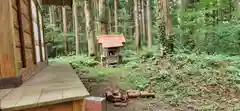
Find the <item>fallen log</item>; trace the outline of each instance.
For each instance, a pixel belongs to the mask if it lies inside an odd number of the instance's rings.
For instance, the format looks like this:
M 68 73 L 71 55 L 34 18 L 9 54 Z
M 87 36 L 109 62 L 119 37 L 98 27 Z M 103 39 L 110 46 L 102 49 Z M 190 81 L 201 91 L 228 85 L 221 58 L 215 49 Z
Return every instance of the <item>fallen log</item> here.
M 127 92 L 123 92 L 122 96 L 122 100 L 123 102 L 127 102 L 128 100 L 128 96 Z
M 146 91 L 142 91 L 141 90 L 140 95 L 142 98 L 148 97 L 146 98 L 151 98 L 149 97 L 155 98 L 155 93 L 150 93 Z
M 128 103 L 118 102 L 117 102 L 113 104 L 115 105 L 113 106 L 118 107 L 127 107 Z
M 114 97 L 114 102 L 121 102 L 122 100 L 122 96 L 120 92 L 118 95 L 112 97 Z
M 116 96 L 120 95 L 120 91 L 118 89 L 114 89 L 116 90 L 113 90 L 113 95 Z
M 111 91 L 106 91 L 105 94 L 106 100 L 112 102 L 114 102 L 114 98 L 115 99 Z
M 140 90 L 127 90 L 126 92 L 128 93 L 137 92 Z
M 114 98 L 113 101 L 114 103 L 119 102 L 123 102 L 121 98 Z
M 129 98 L 135 98 L 140 97 L 141 93 L 140 95 L 140 91 L 136 90 L 132 91 L 134 90 L 130 91 L 127 93 Z

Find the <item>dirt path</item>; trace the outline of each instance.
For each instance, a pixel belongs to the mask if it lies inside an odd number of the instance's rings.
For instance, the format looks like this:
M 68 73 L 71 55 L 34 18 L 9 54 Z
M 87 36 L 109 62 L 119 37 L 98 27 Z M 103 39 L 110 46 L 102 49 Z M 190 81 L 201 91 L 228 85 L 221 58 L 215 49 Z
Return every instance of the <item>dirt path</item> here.
M 173 110 L 167 110 L 167 108 L 164 108 L 162 104 L 157 101 L 160 101 L 156 98 L 157 99 L 134 99 L 130 100 L 128 106 L 126 107 L 121 107 L 123 108 L 118 107 L 114 107 L 114 105 L 113 104 L 108 102 L 107 105 L 107 111 L 175 111 Z M 86 88 L 87 88 L 91 95 L 92 96 L 104 97 L 104 93 L 106 88 L 109 87 L 113 87 L 116 85 L 112 83 L 114 82 L 106 81 L 97 81 L 93 78 L 88 77 L 86 74 L 83 74 L 79 75 L 80 78 L 84 84 Z M 107 80 L 115 81 L 112 78 L 110 79 Z

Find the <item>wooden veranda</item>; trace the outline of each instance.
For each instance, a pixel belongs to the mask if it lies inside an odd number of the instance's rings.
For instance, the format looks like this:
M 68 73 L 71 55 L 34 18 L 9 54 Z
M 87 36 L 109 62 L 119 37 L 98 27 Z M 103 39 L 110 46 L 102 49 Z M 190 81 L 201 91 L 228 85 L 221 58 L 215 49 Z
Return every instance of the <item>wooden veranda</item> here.
M 72 68 L 69 64 L 58 64 L 56 65 L 50 65 L 39 73 L 33 76 L 30 80 L 26 82 L 21 86 L 17 88 L 8 89 L 0 90 L 0 98 L 1 102 L 0 106 L 0 110 L 5 111 L 83 111 L 83 101 L 84 97 L 89 96 L 89 94 L 85 87 Z

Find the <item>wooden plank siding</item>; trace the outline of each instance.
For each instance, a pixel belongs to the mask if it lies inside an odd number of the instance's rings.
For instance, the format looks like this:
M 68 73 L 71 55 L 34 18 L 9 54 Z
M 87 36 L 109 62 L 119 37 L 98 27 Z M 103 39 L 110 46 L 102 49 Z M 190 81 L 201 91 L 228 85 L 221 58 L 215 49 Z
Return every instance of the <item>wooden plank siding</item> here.
M 47 65 L 46 61 L 42 61 L 36 65 L 36 49 L 34 40 L 33 23 L 32 11 L 31 2 L 32 0 L 0 0 L 0 56 L 0 89 L 17 87 L 23 83 L 21 82 L 27 80 Z M 38 27 L 40 27 L 39 25 L 38 23 Z M 38 42 L 41 43 L 41 41 Z M 46 52 L 41 52 L 44 53 Z
M 12 12 L 13 14 L 12 5 L 12 0 L 0 0 L 0 37 L 1 35 L 0 40 L 0 78 L 3 78 L 16 77 L 15 61 L 14 43 L 14 32 L 13 17 Z
M 17 0 L 12 0 L 13 15 L 14 29 L 14 34 L 15 38 L 14 36 L 15 41 L 14 39 L 15 43 L 15 51 L 16 63 L 18 67 L 18 71 L 19 70 L 23 68 L 22 56 L 21 49 L 21 43 L 20 36 L 19 27 L 18 14 L 18 10 L 19 12 L 17 4 Z
M 27 67 L 31 67 L 35 64 L 34 59 L 35 61 L 34 57 L 35 59 L 34 53 L 34 49 L 33 44 L 34 44 L 32 40 L 33 36 L 31 29 L 32 22 L 30 18 L 31 18 L 30 9 L 29 11 L 30 5 L 29 6 L 30 2 L 29 0 L 20 0 L 21 8 L 21 15 L 23 28 L 22 32 L 23 30 L 24 42 L 25 53 L 26 57 L 25 55 L 26 63 L 26 69 Z
M 15 46 L 16 44 L 15 48 L 20 49 L 20 55 L 16 55 L 21 57 L 16 57 L 18 58 L 22 58 L 19 60 L 17 60 L 18 65 L 22 67 L 17 68 L 20 70 L 21 70 L 21 69 L 26 67 L 26 60 L 25 55 L 24 51 L 25 53 L 24 42 L 24 36 L 23 29 L 22 20 L 21 11 L 22 13 L 21 9 L 22 11 L 21 5 L 21 1 L 17 0 L 15 0 L 17 5 L 17 16 L 18 14 L 17 18 L 18 20 L 16 24 L 18 25 L 15 25 L 19 27 L 15 27 L 18 29 L 19 37 L 16 38 L 19 38 L 19 42 L 16 43 Z

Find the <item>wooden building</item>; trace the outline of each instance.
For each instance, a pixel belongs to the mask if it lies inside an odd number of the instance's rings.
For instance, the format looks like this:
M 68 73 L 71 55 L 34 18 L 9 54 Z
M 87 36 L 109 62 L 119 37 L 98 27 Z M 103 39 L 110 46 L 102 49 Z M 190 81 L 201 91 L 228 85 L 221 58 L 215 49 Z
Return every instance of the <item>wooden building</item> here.
M 108 67 L 111 66 L 115 66 L 121 62 L 122 55 L 121 57 L 120 52 L 122 46 L 123 46 L 126 41 L 123 35 L 115 34 L 108 34 L 104 35 L 100 35 L 97 39 L 97 41 L 100 45 L 101 58 L 101 62 L 102 66 Z
M 72 0 L 0 0 L 0 111 L 85 111 L 83 102 L 85 97 L 89 96 L 89 94 L 85 87 L 72 68 L 69 64 L 47 65 L 47 58 L 45 42 L 43 28 L 41 6 L 42 4 L 51 5 L 72 5 Z
M 41 7 L 42 4 L 51 5 L 72 5 L 72 0 L 0 0 L 0 89 L 15 87 L 21 85 L 24 81 L 28 80 L 31 76 L 38 72 L 47 65 L 47 60 L 46 47 L 43 30 L 43 21 Z

